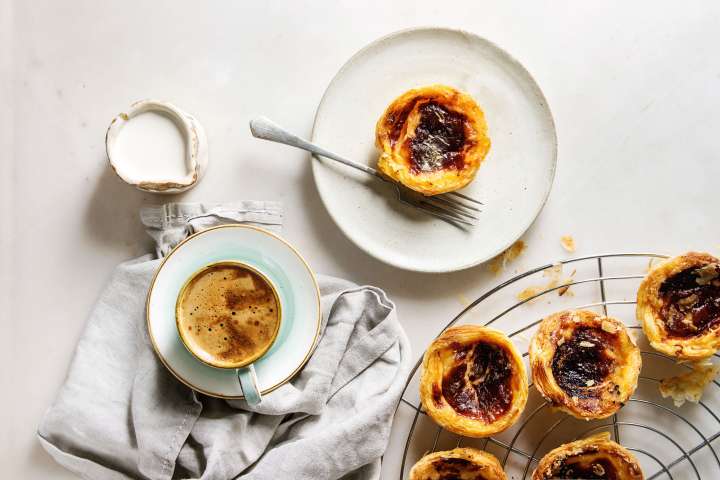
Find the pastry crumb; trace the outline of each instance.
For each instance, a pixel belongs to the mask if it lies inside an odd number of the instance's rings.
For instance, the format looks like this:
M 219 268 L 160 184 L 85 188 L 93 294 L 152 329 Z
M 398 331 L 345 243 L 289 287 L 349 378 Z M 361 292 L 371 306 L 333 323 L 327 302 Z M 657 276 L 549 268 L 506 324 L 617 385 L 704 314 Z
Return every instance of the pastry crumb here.
M 692 371 L 679 375 L 663 379 L 659 385 L 659 390 L 663 398 L 671 397 L 676 407 L 682 406 L 687 400 L 696 403 L 700 400 L 705 387 L 708 384 L 714 379 L 720 370 L 720 365 L 715 365 L 707 361 L 705 362 L 692 364 Z
M 563 265 L 561 263 L 557 263 L 547 268 L 543 272 L 543 276 L 551 278 L 551 280 L 557 281 L 562 274 L 563 269 Z
M 563 287 L 558 290 L 558 295 L 561 296 L 566 295 L 570 296 L 574 296 L 574 292 L 570 290 L 570 285 L 573 279 L 569 278 L 564 281 L 563 286 Z
M 561 237 L 560 241 L 562 246 L 566 251 L 571 253 L 576 251 L 576 246 L 575 241 L 573 237 L 569 235 L 566 235 Z
M 538 294 L 543 290 L 542 287 L 535 286 L 531 286 L 526 288 L 519 292 L 516 296 L 519 301 L 524 301 L 528 300 Z
M 460 303 L 463 307 L 467 307 L 470 306 L 471 302 L 464 293 L 458 293 L 457 298 Z
M 548 277 L 549 279 L 546 285 L 536 285 L 530 286 L 524 289 L 515 296 L 520 300 L 524 301 L 542 292 L 561 286 L 561 288 L 557 289 L 558 296 L 572 296 L 575 294 L 569 289 L 576 271 L 574 269 L 568 278 L 563 278 L 563 266 L 560 262 L 543 270 L 543 277 Z M 533 303 L 531 301 L 527 303 Z
M 612 334 L 618 333 L 617 332 L 619 328 L 617 325 L 612 322 L 607 320 L 603 320 L 601 324 L 601 329 L 606 332 Z
M 526 242 L 519 240 L 489 262 L 489 268 L 493 274 L 497 275 L 505 269 L 507 264 L 518 258 L 524 251 L 527 247 Z
M 719 276 L 720 276 L 720 272 L 717 267 L 717 264 L 709 264 L 701 267 L 697 270 L 697 274 L 696 283 L 701 286 L 706 285 L 714 280 Z

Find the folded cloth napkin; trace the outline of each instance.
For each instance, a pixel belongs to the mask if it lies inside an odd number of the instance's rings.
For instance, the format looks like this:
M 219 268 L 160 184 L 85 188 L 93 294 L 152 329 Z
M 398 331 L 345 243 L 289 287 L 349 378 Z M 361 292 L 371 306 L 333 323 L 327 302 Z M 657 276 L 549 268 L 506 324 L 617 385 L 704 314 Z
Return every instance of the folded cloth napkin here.
M 59 463 L 85 478 L 118 479 L 136 478 L 159 479 L 184 478 L 217 479 L 368 479 L 380 477 L 380 458 L 387 445 L 392 418 L 410 367 L 410 345 L 399 323 L 393 305 L 382 290 L 372 287 L 358 287 L 349 282 L 325 276 L 318 277 L 322 297 L 323 333 L 316 350 L 302 371 L 291 381 L 264 397 L 261 404 L 251 409 L 244 401 L 227 401 L 208 397 L 186 388 L 165 369 L 151 347 L 145 324 L 145 298 L 152 276 L 160 261 L 152 254 L 119 265 L 92 312 L 63 385 L 54 404 L 48 410 L 37 432 L 42 445 Z M 248 223 L 279 231 L 282 219 L 280 205 L 269 202 L 246 202 L 222 205 L 171 204 L 143 209 L 141 217 L 162 256 L 193 232 L 221 223 Z

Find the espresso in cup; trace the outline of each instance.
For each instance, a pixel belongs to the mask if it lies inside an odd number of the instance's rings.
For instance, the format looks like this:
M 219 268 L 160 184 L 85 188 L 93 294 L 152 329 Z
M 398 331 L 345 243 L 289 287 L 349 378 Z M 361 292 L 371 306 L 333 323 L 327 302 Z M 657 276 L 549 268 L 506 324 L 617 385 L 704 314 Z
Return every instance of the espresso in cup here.
M 274 287 L 262 274 L 243 264 L 232 262 L 224 262 L 208 266 L 193 276 L 181 290 L 176 307 L 177 326 L 184 344 L 200 360 L 212 366 L 223 368 L 239 368 L 251 363 L 263 355 L 270 347 L 276 338 L 281 320 L 280 304 Z

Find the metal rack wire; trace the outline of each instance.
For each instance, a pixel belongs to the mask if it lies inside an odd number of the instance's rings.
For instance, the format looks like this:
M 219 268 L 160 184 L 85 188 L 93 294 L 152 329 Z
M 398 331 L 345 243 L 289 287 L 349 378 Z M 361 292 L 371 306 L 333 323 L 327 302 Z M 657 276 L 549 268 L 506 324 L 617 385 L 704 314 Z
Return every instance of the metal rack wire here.
M 410 385 L 418 382 L 422 355 L 417 361 L 406 383 L 401 404 L 413 410 L 405 442 L 399 476 L 403 480 L 416 460 L 429 451 L 468 445 L 490 450 L 498 456 L 510 479 L 528 478 L 544 453 L 562 443 L 580 438 L 601 430 L 609 430 L 614 439 L 635 453 L 642 464 L 647 479 L 720 478 L 720 460 L 714 443 L 720 436 L 720 418 L 714 411 L 720 411 L 720 383 L 715 379 L 699 404 L 689 403 L 677 408 L 671 401 L 662 399 L 657 387 L 662 377 L 673 369 L 691 369 L 688 365 L 677 365 L 676 361 L 640 343 L 643 363 L 638 389 L 623 409 L 609 419 L 592 422 L 584 422 L 554 411 L 539 395 L 530 381 L 530 392 L 538 404 L 532 408 L 530 400 L 520 420 L 508 433 L 479 440 L 466 438 L 447 432 L 429 420 Z M 570 286 L 597 285 L 597 301 L 562 308 L 597 308 L 607 316 L 609 307 L 635 305 L 636 287 L 621 288 L 622 299 L 608 299 L 608 285 L 612 282 L 640 282 L 646 272 L 618 275 L 605 275 L 608 264 L 621 259 L 647 260 L 667 258 L 666 255 L 651 253 L 614 253 L 588 256 L 560 261 L 535 268 L 507 280 L 480 296 L 457 315 L 442 330 L 464 320 L 472 313 L 486 315 L 480 308 L 509 287 L 558 265 L 584 266 L 586 278 L 572 279 Z M 565 287 L 565 284 L 542 289 L 539 293 L 520 301 L 513 297 L 513 302 L 501 310 L 486 321 L 472 323 L 496 326 L 504 318 L 521 307 L 532 308 L 532 304 Z M 524 316 L 533 319 L 517 328 L 500 327 L 517 343 L 518 336 L 529 333 L 542 321 L 528 310 Z M 618 317 L 631 329 L 641 333 L 641 326 L 630 324 L 626 315 Z M 651 375 L 646 372 L 654 364 L 662 375 Z M 451 437 L 444 444 L 444 448 L 439 448 L 440 435 Z M 418 433 L 420 422 L 425 422 L 427 427 L 423 433 Z M 432 436 L 431 447 L 426 446 Z M 527 348 L 522 357 L 527 358 Z M 684 436 L 679 433 L 687 429 Z

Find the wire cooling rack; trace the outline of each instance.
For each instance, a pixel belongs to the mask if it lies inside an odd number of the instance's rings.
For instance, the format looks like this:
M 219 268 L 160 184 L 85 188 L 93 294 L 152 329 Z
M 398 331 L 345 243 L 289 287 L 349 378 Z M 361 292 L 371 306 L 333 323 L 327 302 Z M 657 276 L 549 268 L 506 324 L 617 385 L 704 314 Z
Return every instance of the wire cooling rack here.
M 624 322 L 638 341 L 642 354 L 643 365 L 635 394 L 617 414 L 608 419 L 593 421 L 579 420 L 561 412 L 553 411 L 530 382 L 530 392 L 527 405 L 521 417 L 512 428 L 493 437 L 477 439 L 458 436 L 439 427 L 422 410 L 418 392 L 422 354 L 416 363 L 406 384 L 398 411 L 400 435 L 405 441 L 399 472 L 399 479 L 407 478 L 410 468 L 426 453 L 469 445 L 491 452 L 500 460 L 510 479 L 528 479 L 543 455 L 559 445 L 601 431 L 609 431 L 613 439 L 635 453 L 642 466 L 646 479 L 720 479 L 720 460 L 717 453 L 720 429 L 720 383 L 716 380 L 708 386 L 700 402 L 675 406 L 671 399 L 663 399 L 658 390 L 660 379 L 688 370 L 689 366 L 681 364 L 649 347 L 635 318 L 636 291 L 651 262 L 667 256 L 653 253 L 616 253 L 589 256 L 560 261 L 535 268 L 507 280 L 476 299 L 446 325 L 443 330 L 455 324 L 471 323 L 492 326 L 506 332 L 521 352 L 528 367 L 528 344 L 542 318 L 552 312 L 568 308 L 582 308 L 613 316 Z M 564 292 L 564 285 L 550 286 L 546 274 L 553 268 L 562 269 L 562 276 L 570 279 L 571 290 Z M 538 293 L 524 300 L 518 300 L 518 293 L 526 286 L 533 286 Z

